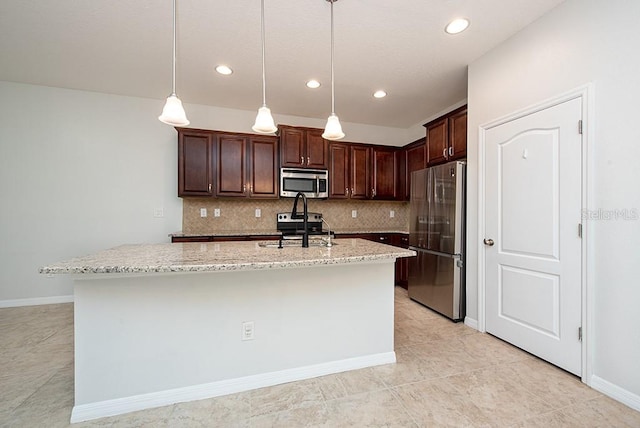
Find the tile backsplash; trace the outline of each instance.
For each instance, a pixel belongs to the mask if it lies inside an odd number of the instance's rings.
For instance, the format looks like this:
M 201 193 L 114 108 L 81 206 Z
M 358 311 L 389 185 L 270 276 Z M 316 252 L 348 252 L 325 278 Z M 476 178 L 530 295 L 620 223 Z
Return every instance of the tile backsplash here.
M 211 234 L 229 232 L 247 232 L 254 233 L 273 232 L 276 228 L 276 214 L 282 212 L 291 212 L 294 198 L 286 198 L 274 200 L 263 200 L 253 199 L 249 200 L 198 198 L 183 198 L 183 234 Z M 309 199 L 308 204 L 309 212 L 321 212 L 325 220 L 331 225 L 331 230 L 343 232 L 382 231 L 408 231 L 409 204 L 405 202 L 385 201 L 331 200 L 321 200 Z M 214 209 L 220 209 L 220 217 L 214 217 Z M 207 212 L 207 217 L 200 217 L 203 207 Z M 256 209 L 260 209 L 262 217 L 256 218 Z M 357 218 L 351 217 L 354 209 L 357 213 Z M 394 211 L 394 217 L 390 218 L 390 211 Z

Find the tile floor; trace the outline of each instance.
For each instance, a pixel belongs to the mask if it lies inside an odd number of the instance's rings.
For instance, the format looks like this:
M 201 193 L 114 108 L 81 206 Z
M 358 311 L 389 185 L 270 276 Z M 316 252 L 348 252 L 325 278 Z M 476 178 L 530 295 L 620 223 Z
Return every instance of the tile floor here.
M 396 342 L 397 364 L 374 367 L 201 401 L 185 403 L 76 424 L 72 427 L 293 427 L 317 426 L 328 427 L 503 427 L 640 427 L 640 413 L 633 410 L 583 385 L 578 379 L 491 336 L 479 333 L 459 323 L 455 324 L 409 300 L 404 289 L 396 288 Z M 0 427 L 68 427 L 73 402 L 73 304 L 54 305 L 0 309 Z

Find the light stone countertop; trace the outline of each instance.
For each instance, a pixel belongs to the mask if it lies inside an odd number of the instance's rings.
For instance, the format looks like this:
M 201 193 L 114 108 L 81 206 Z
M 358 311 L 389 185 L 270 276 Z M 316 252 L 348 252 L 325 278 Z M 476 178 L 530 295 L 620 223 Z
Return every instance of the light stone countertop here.
M 202 272 L 270 269 L 353 263 L 416 256 L 414 251 L 360 239 L 335 239 L 333 247 L 315 246 L 304 248 L 297 246 L 286 246 L 281 249 L 261 246 L 259 241 L 184 243 L 124 245 L 40 268 L 41 274 L 131 274 L 183 272 Z
M 190 237 L 211 236 L 215 237 L 236 236 L 280 236 L 282 232 L 272 229 L 267 230 L 227 230 L 204 233 L 185 233 L 181 231 L 169 234 L 169 237 Z M 337 234 L 359 234 L 382 233 L 389 233 L 408 234 L 408 232 L 403 230 L 383 230 L 361 229 L 353 229 L 349 230 L 343 229 L 331 229 L 331 232 Z M 313 235 L 317 237 L 321 235 Z

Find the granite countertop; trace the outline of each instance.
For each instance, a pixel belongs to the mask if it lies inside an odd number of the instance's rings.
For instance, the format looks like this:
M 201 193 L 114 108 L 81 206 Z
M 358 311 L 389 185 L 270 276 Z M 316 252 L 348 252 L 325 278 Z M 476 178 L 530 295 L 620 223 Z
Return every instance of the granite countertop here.
M 317 246 L 303 248 L 296 246 L 286 246 L 282 249 L 261 247 L 259 241 L 184 243 L 125 245 L 102 251 L 95 254 L 76 258 L 40 268 L 41 274 L 111 274 L 230 271 L 298 267 L 353 263 L 415 256 L 414 251 L 360 239 L 335 239 L 333 247 Z
M 189 237 L 212 236 L 216 237 L 233 236 L 280 236 L 282 232 L 272 229 L 267 230 L 228 230 L 205 233 L 192 233 L 176 232 L 169 235 L 169 237 Z M 408 234 L 407 230 L 375 230 L 359 229 L 355 230 L 335 229 L 337 230 L 332 229 L 331 232 L 337 234 L 358 234 L 381 233 L 389 233 Z

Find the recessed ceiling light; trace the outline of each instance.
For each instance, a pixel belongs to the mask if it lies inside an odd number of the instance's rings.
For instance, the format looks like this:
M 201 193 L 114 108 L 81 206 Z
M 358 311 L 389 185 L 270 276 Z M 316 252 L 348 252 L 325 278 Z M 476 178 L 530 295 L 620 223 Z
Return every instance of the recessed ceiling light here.
M 225 65 L 218 65 L 215 69 L 217 72 L 223 75 L 229 75 L 233 73 L 233 70 L 229 67 Z
M 320 82 L 319 82 L 316 80 L 310 80 L 306 82 L 306 85 L 308 88 L 315 89 L 321 86 Z
M 387 93 L 386 92 L 382 90 L 378 90 L 372 95 L 376 98 L 382 98 L 386 97 Z
M 457 34 L 463 31 L 468 27 L 470 23 L 468 19 L 463 18 L 459 18 L 452 21 L 446 26 L 445 31 L 449 34 Z

